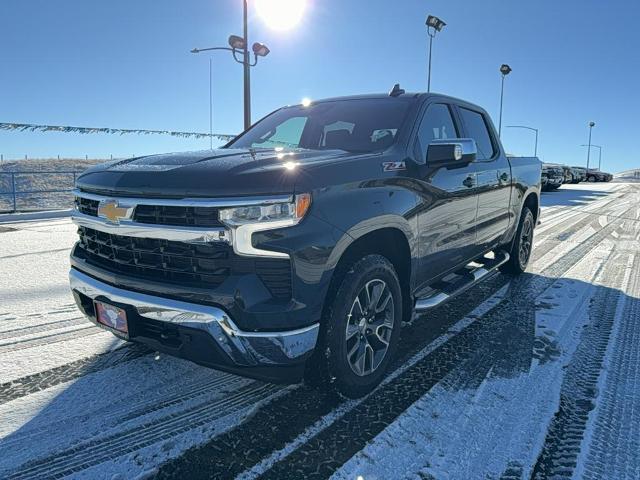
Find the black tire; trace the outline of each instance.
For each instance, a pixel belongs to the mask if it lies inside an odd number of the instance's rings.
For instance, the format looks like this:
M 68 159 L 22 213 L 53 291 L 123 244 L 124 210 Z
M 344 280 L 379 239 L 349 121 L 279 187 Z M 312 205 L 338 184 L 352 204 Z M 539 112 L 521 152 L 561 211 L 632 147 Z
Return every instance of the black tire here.
M 530 259 L 532 250 L 535 227 L 535 219 L 532 212 L 528 207 L 524 207 L 521 214 L 519 224 L 509 252 L 510 257 L 509 261 L 502 265 L 500 269 L 503 273 L 516 274 L 523 273 L 526 269 Z
M 396 351 L 402 320 L 403 300 L 398 276 L 392 264 L 382 255 L 368 255 L 353 264 L 339 281 L 339 287 L 328 297 L 317 346 L 313 356 L 308 362 L 305 377 L 306 382 L 316 386 L 321 385 L 349 398 L 357 398 L 367 394 L 381 382 Z M 361 317 L 362 303 L 366 303 L 366 292 L 372 297 L 378 296 L 378 307 L 384 305 L 384 310 L 378 313 L 367 312 Z M 388 344 L 385 349 L 383 340 L 387 340 Z M 363 361 L 353 362 L 357 358 Z M 367 372 L 367 365 L 372 368 Z M 353 352 L 349 358 L 349 351 Z
M 587 180 L 588 182 L 593 183 L 597 181 L 596 177 L 594 176 L 589 176 Z

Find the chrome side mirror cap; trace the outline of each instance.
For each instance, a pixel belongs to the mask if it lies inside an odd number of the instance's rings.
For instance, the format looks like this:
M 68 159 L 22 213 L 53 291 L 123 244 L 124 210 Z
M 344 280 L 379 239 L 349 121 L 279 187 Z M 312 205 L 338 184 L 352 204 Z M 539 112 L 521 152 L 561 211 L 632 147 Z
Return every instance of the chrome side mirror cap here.
M 428 145 L 426 162 L 429 167 L 441 167 L 443 166 L 453 168 L 465 166 L 476 160 L 477 154 L 477 148 L 475 140 L 471 139 L 448 139 L 444 140 L 435 140 Z

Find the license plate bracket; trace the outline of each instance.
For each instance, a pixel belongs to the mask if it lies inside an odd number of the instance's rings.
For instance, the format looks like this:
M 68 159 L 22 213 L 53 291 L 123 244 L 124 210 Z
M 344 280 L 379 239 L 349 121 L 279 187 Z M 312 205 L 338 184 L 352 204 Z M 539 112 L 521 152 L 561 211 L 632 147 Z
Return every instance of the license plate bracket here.
M 129 328 L 127 314 L 126 310 L 122 308 L 106 302 L 95 300 L 94 305 L 95 313 L 97 322 L 120 337 L 129 338 Z

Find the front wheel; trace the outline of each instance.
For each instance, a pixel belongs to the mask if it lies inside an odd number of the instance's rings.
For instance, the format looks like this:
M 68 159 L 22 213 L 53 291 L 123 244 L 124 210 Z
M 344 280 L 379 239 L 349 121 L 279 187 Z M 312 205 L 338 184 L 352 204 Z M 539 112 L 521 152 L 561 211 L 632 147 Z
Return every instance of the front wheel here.
M 322 384 L 349 398 L 358 398 L 370 392 L 382 381 L 396 349 L 402 320 L 402 296 L 399 279 L 393 265 L 382 255 L 368 255 L 352 265 L 341 281 L 340 285 L 331 298 L 327 299 L 328 305 L 322 323 L 322 328 L 315 354 L 307 368 L 307 374 L 315 378 L 321 377 Z
M 534 236 L 535 220 L 532 212 L 528 207 L 524 207 L 521 215 L 519 224 L 509 253 L 510 257 L 509 261 L 502 265 L 499 269 L 504 273 L 519 274 L 525 271 L 531 257 Z

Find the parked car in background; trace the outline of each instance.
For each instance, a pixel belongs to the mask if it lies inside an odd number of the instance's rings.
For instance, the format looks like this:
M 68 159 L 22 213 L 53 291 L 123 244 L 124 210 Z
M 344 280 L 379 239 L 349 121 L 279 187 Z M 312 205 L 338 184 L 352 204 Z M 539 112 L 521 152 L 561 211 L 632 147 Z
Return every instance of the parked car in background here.
M 564 179 L 563 182 L 565 184 L 572 183 L 574 182 L 574 178 L 573 171 L 571 167 L 564 165 L 559 166 L 562 168 L 563 172 Z
M 574 173 L 574 179 L 572 183 L 576 184 L 587 180 L 587 173 L 586 168 L 582 167 L 571 167 Z
M 592 182 L 608 182 L 612 180 L 613 176 L 612 174 L 600 171 L 596 169 L 589 169 L 587 173 L 587 181 Z
M 542 168 L 541 179 L 542 177 L 543 190 L 546 191 L 556 190 L 564 183 L 565 175 L 564 171 L 561 166 L 553 164 L 549 164 L 543 163 Z
M 542 170 L 541 177 L 541 191 L 545 191 L 547 190 L 548 178 L 547 173 L 543 171 Z

